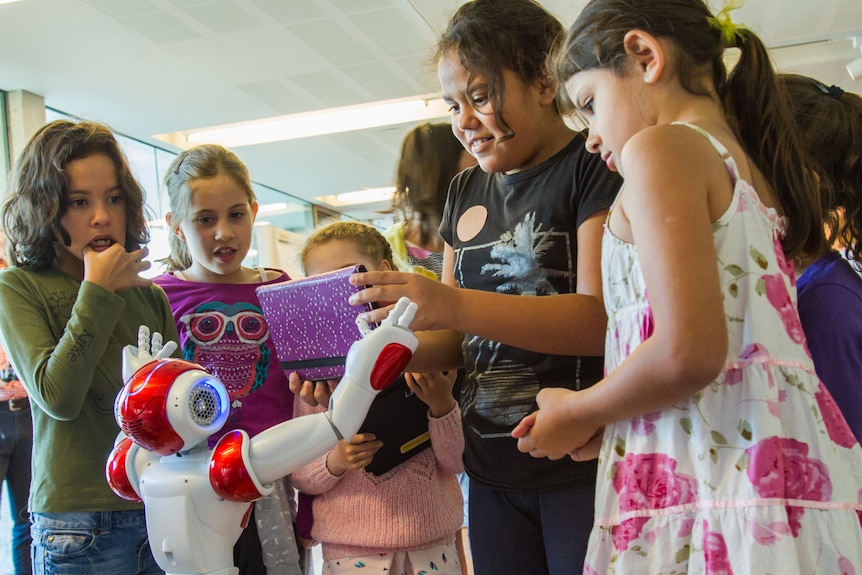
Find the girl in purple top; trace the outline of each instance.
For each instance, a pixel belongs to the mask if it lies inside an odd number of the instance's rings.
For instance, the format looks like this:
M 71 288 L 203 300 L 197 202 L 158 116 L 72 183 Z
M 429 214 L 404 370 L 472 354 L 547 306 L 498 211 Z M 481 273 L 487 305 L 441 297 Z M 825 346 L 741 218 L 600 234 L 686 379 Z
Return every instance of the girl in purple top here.
M 171 211 L 165 216 L 170 229 L 171 254 L 165 262 L 169 271 L 153 280 L 166 290 L 177 325 L 184 358 L 202 365 L 227 387 L 231 401 L 231 413 L 222 431 L 244 429 L 251 436 L 293 417 L 293 397 L 278 361 L 255 291 L 259 286 L 291 279 L 281 270 L 244 267 L 242 263 L 251 245 L 253 224 L 258 208 L 246 166 L 230 151 L 218 145 L 200 145 L 181 153 L 171 164 L 165 177 Z M 292 522 L 292 491 L 280 484 L 273 494 L 255 503 L 254 517 L 234 548 L 235 563 L 244 574 L 273 573 L 301 573 L 296 546 L 286 543 L 295 540 Z M 220 432 L 209 440 L 213 443 L 221 436 Z
M 862 440 L 862 383 L 858 380 L 862 369 L 862 278 L 858 275 L 862 268 L 862 139 L 862 97 L 835 86 L 827 86 L 812 78 L 787 73 L 780 77 L 802 136 L 806 157 L 819 177 L 821 206 L 829 245 L 846 252 L 846 259 L 835 249 L 829 248 L 804 267 L 797 268 L 801 273 L 797 281 L 799 315 L 817 373 L 834 398 L 858 440 Z

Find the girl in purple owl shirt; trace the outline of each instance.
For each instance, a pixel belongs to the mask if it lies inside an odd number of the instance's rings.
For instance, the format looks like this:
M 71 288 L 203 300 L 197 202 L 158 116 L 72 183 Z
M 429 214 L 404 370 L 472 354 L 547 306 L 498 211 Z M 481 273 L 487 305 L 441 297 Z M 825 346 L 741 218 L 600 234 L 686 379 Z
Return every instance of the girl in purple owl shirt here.
M 243 267 L 242 262 L 251 246 L 253 224 L 258 208 L 246 166 L 230 151 L 218 145 L 200 145 L 181 153 L 170 165 L 164 180 L 170 202 L 170 211 L 166 216 L 170 232 L 171 255 L 164 261 L 169 271 L 153 280 L 166 291 L 177 325 L 184 358 L 202 365 L 226 386 L 231 402 L 231 411 L 225 426 L 210 439 L 211 446 L 226 430 L 243 429 L 251 436 L 293 417 L 293 397 L 278 361 L 255 291 L 258 286 L 290 280 L 282 270 Z M 301 574 L 300 559 L 296 545 L 284 544 L 296 540 L 293 525 L 293 489 L 280 482 L 273 494 L 255 502 L 253 517 L 234 548 L 234 560 L 241 574 L 278 573 Z

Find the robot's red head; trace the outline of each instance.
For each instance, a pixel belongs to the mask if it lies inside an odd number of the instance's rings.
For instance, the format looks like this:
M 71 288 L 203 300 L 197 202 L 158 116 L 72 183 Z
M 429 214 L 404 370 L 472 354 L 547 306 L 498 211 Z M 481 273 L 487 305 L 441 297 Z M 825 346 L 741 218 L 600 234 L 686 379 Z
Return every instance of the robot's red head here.
M 118 396 L 115 404 L 116 418 L 123 432 L 138 445 L 158 455 L 169 455 L 192 448 L 221 428 L 227 417 L 229 406 L 228 395 L 223 385 L 209 374 L 199 365 L 179 359 L 159 359 L 143 366 L 130 378 Z

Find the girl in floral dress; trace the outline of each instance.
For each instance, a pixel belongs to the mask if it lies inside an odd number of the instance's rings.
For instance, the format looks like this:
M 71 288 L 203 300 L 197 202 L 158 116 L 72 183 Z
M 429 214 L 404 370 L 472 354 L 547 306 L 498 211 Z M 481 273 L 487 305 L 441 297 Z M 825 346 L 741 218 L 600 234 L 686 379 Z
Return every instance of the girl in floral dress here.
M 557 66 L 570 100 L 591 125 L 587 148 L 624 176 L 624 185 L 607 220 L 602 250 L 604 299 L 608 315 L 605 379 L 585 390 L 543 389 L 537 397 L 539 410 L 526 417 L 514 432 L 521 450 L 538 457 L 599 458 L 596 518 L 583 573 L 758 573 L 862 573 L 862 450 L 814 370 L 796 309 L 794 261 L 819 252 L 823 238 L 815 189 L 763 43 L 751 32 L 732 25 L 727 8 L 714 18 L 701 0 L 592 0 L 570 29 Z M 740 48 L 740 61 L 728 76 L 721 57 L 725 47 Z

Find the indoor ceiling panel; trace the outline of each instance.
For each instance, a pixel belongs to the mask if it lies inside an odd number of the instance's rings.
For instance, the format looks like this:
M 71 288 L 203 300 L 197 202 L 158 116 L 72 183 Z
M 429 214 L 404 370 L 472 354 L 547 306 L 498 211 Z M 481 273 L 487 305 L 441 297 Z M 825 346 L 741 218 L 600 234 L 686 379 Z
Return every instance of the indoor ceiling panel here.
M 272 115 L 284 115 L 298 113 L 309 109 L 312 103 L 303 96 L 292 90 L 279 81 L 266 79 L 264 80 L 236 85 L 238 89 L 252 96 L 272 109 Z
M 263 11 L 276 21 L 283 25 L 290 25 L 325 18 L 327 14 L 324 8 L 315 0 L 251 0 L 249 1 Z
M 382 8 L 386 8 L 392 6 L 392 0 L 330 0 L 333 5 L 346 14 L 359 14 L 363 12 L 378 10 Z
M 436 69 L 425 65 L 440 32 L 462 0 L 25 0 L 0 6 L 0 90 L 30 90 L 44 97 L 47 105 L 72 115 L 104 122 L 132 138 L 167 147 L 152 135 L 319 109 L 438 92 Z M 235 149 L 258 182 L 305 199 L 389 185 L 392 181 L 400 144 L 411 123 L 353 134 L 326 136 Z M 733 19 L 761 33 L 774 50 L 775 60 L 787 70 L 808 74 L 850 90 L 862 90 L 862 81 L 853 83 L 843 66 L 862 55 L 849 38 L 862 34 L 862 0 L 748 0 L 744 8 L 733 12 Z M 585 0 L 539 0 L 567 24 L 573 20 Z M 366 208 L 349 208 L 344 211 L 354 215 L 367 213 Z M 722 7 L 717 0 L 710 2 L 714 9 Z
M 169 0 L 171 4 L 184 12 L 201 24 L 218 34 L 225 34 L 249 29 L 261 28 L 263 24 L 232 0 Z
M 142 0 L 138 2 L 129 2 L 122 0 L 82 0 L 88 5 L 114 20 L 126 28 L 143 36 L 157 44 L 167 44 L 201 36 L 195 29 L 178 20 L 172 15 L 148 0 Z
M 421 91 L 414 82 L 406 83 L 401 76 L 397 76 L 388 68 L 375 63 L 369 63 L 343 68 L 340 70 L 352 81 L 369 92 L 374 100 L 386 100 L 414 96 Z
M 361 84 L 357 85 L 362 92 L 358 93 L 356 89 L 345 82 L 337 73 L 326 70 L 321 70 L 317 72 L 290 76 L 287 80 L 312 98 L 321 105 L 309 107 L 313 110 L 328 107 L 336 107 L 365 102 L 371 100 L 371 96 L 362 88 Z

